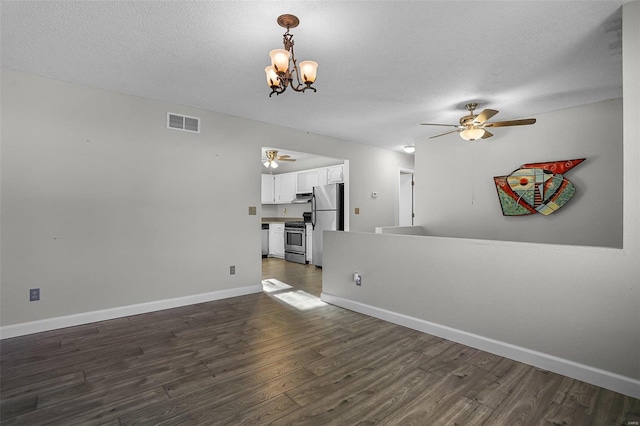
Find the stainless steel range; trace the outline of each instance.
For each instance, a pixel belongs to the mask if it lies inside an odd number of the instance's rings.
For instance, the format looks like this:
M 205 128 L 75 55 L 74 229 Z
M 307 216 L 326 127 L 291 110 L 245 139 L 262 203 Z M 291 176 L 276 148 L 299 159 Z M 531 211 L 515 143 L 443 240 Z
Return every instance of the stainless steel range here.
M 284 234 L 285 252 L 285 260 L 291 261 L 304 264 L 306 263 L 306 224 L 303 222 L 285 222 Z

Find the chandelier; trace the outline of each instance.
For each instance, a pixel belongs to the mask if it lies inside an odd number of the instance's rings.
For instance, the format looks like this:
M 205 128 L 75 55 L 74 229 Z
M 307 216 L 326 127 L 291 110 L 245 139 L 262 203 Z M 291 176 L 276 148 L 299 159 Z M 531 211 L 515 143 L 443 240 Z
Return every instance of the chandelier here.
M 277 21 L 280 26 L 287 29 L 283 36 L 284 49 L 278 49 L 272 50 L 269 54 L 271 61 L 271 65 L 265 68 L 267 83 L 271 89 L 270 98 L 274 93 L 277 95 L 283 93 L 289 85 L 294 91 L 301 92 L 310 89 L 316 92 L 315 88 L 310 86 L 315 82 L 318 63 L 311 61 L 303 61 L 298 65 L 295 57 L 293 48 L 294 44 L 293 35 L 289 32 L 290 28 L 294 28 L 298 26 L 299 20 L 296 16 L 289 14 L 285 14 L 278 17 Z

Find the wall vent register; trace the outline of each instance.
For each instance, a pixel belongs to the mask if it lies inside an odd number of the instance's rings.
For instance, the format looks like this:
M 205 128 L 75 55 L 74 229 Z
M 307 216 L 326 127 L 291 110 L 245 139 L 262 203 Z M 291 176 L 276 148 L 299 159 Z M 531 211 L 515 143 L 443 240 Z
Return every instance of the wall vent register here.
M 186 131 L 191 132 L 200 133 L 200 118 L 186 116 L 172 113 L 167 113 L 167 128 L 172 129 Z

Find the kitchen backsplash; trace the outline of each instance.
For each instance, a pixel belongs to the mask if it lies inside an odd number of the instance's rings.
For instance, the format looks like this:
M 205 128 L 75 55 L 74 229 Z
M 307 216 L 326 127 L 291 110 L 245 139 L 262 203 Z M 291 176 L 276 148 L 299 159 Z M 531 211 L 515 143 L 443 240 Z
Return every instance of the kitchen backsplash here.
M 304 212 L 311 212 L 311 203 L 306 203 L 304 204 L 282 204 L 278 205 L 264 204 L 262 206 L 262 217 L 295 218 L 301 218 Z

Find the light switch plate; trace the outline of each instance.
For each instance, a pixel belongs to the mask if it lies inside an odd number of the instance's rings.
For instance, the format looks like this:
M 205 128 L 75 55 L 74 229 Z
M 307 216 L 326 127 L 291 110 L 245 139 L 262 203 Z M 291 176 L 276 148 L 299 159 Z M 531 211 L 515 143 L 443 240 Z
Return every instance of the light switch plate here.
M 40 288 L 32 288 L 34 289 L 30 289 L 29 292 L 30 301 L 39 301 L 40 299 Z
M 355 208 L 355 213 L 356 215 L 360 214 L 360 210 L 359 208 Z
M 254 206 L 249 206 L 249 215 L 256 215 L 257 213 L 257 208 Z

